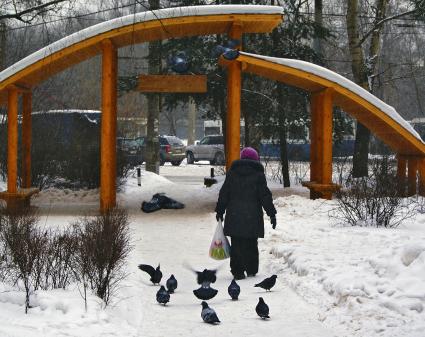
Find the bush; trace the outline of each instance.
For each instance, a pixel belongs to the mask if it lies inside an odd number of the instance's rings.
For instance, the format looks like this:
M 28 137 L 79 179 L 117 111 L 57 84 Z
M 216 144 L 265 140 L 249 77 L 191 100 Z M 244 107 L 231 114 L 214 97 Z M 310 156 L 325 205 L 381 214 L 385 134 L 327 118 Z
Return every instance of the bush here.
M 384 159 L 373 161 L 370 176 L 361 178 L 348 178 L 345 188 L 336 193 L 337 199 L 337 207 L 330 212 L 330 216 L 339 224 L 354 226 L 381 227 L 393 228 L 398 226 L 405 220 L 415 215 L 415 201 L 412 199 L 400 197 L 400 183 L 398 179 L 394 168 L 388 159 Z
M 3 256 L 3 264 L 4 276 L 14 284 L 22 283 L 24 287 L 26 295 L 25 302 L 25 314 L 30 307 L 30 295 L 32 291 L 37 290 L 42 279 L 45 262 L 43 259 L 48 246 L 48 241 L 47 232 L 40 229 L 37 225 L 39 217 L 31 210 L 27 209 L 17 212 L 11 212 L 4 210 L 1 211 L 0 216 L 1 229 L 0 234 Z
M 48 248 L 45 252 L 45 269 L 43 270 L 44 282 L 40 284 L 40 288 L 45 290 L 52 289 L 56 289 L 60 288 L 65 289 L 71 282 L 75 280 L 74 274 L 75 264 L 75 251 L 77 247 L 77 240 L 72 230 L 68 229 L 64 231 L 49 231 L 49 237 Z
M 107 305 L 118 285 L 126 276 L 124 269 L 125 261 L 131 249 L 128 214 L 125 210 L 115 208 L 103 214 L 92 217 L 84 217 L 75 223 L 74 227 L 78 244 L 76 251 L 76 274 L 79 281 L 82 282 L 84 290 L 84 299 L 87 305 L 86 291 L 89 286 L 104 302 Z

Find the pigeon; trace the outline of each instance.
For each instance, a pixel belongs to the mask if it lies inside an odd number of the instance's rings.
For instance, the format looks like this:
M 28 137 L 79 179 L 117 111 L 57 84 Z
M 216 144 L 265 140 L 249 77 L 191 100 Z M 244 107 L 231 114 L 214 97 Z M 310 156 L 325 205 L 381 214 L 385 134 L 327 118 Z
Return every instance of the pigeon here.
M 178 284 L 176 279 L 172 273 L 170 277 L 166 282 L 167 289 L 170 294 L 173 293 L 174 293 L 174 291 L 177 287 Z
M 195 290 L 193 290 L 194 295 L 199 299 L 204 300 L 204 301 L 207 300 L 211 299 L 217 295 L 218 292 L 219 291 L 208 286 L 203 286 Z
M 201 316 L 204 322 L 211 324 L 220 323 L 220 321 L 217 316 L 216 312 L 211 308 L 208 305 L 205 301 L 202 301 L 202 307 Z
M 197 274 L 197 282 L 198 284 L 206 287 L 210 286 L 211 283 L 215 283 L 217 279 L 216 274 L 219 268 L 215 269 L 205 269 L 202 271 L 198 271 L 196 270 L 186 263 L 184 265 L 190 270 Z
M 163 285 L 162 285 L 156 294 L 156 298 L 157 302 L 164 305 L 165 306 L 167 302 L 168 303 L 170 299 L 170 295 L 167 291 Z
M 238 297 L 240 293 L 240 286 L 236 283 L 235 279 L 233 279 L 228 287 L 228 294 L 231 296 L 232 300 L 238 300 Z
M 216 269 L 214 270 L 205 269 L 201 272 L 197 271 L 194 272 L 197 274 L 197 283 L 204 286 L 209 286 L 210 284 L 215 282 L 217 278 L 216 279 L 216 274 L 217 270 Z
M 270 277 L 265 279 L 259 283 L 254 285 L 254 287 L 260 287 L 266 290 L 270 291 L 271 288 L 275 285 L 276 281 L 277 275 L 273 275 Z
M 270 318 L 269 315 L 269 308 L 267 304 L 264 301 L 262 297 L 259 297 L 259 301 L 255 309 L 257 314 L 263 319 Z
M 151 277 L 150 280 L 153 284 L 159 284 L 162 278 L 162 273 L 160 270 L 160 264 L 155 270 L 155 268 L 149 265 L 143 264 L 141 264 L 137 267 L 143 271 L 147 272 L 150 276 Z

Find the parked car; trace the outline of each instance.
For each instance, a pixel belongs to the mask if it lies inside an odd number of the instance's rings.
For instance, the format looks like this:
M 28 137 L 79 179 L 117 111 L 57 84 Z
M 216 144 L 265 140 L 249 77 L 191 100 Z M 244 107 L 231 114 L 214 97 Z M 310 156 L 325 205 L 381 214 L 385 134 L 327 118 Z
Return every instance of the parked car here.
M 192 164 L 197 161 L 204 160 L 210 161 L 211 165 L 224 165 L 225 161 L 224 146 L 224 135 L 210 135 L 201 139 L 198 144 L 187 146 L 186 151 L 187 164 Z
M 133 165 L 139 165 L 144 162 L 143 161 L 142 154 L 142 149 L 141 147 L 135 139 L 131 138 L 126 138 L 118 137 L 117 140 L 117 149 L 119 149 L 123 154 L 128 162 Z
M 170 162 L 174 166 L 179 166 L 183 160 L 186 156 L 186 148 L 182 140 L 175 136 L 161 135 L 159 136 L 160 154 L 160 165 L 164 165 L 166 162 Z M 143 161 L 145 161 L 146 155 L 145 156 L 146 150 L 146 137 L 139 137 L 135 139 L 137 143 L 141 146 L 141 156 Z

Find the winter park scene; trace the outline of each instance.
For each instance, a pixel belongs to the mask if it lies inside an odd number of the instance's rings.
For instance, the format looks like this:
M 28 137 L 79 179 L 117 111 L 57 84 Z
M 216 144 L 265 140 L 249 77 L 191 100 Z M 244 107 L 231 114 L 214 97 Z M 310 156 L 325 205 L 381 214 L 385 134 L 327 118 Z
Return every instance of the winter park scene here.
M 313 0 L 172 0 L 0 0 L 0 337 L 211 336 L 360 337 L 425 337 L 425 85 L 425 4 L 423 0 Z

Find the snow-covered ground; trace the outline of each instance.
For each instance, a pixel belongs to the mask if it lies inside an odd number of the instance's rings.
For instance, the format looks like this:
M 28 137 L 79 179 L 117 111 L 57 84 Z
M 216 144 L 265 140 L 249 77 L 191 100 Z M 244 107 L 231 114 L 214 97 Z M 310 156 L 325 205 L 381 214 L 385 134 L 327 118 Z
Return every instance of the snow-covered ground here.
M 113 303 L 104 310 L 96 296 L 90 296 L 87 314 L 76 284 L 67 290 L 40 291 L 32 296 L 30 314 L 24 315 L 24 293 L 0 284 L 0 337 L 30 336 L 34 337 L 73 336 L 218 336 L 256 336 L 267 334 L 271 336 L 424 336 L 425 274 L 425 215 L 419 215 L 397 229 L 351 228 L 331 226 L 327 213 L 334 205 L 334 201 L 308 200 L 308 191 L 298 187 L 284 191 L 275 183 L 271 183 L 277 209 L 277 230 L 272 230 L 266 218 L 266 238 L 260 241 L 260 271 L 257 277 L 238 281 L 242 289 L 239 301 L 232 302 L 227 294 L 227 287 L 231 280 L 227 261 L 217 262 L 208 258 L 208 248 L 216 224 L 213 211 L 220 185 L 209 188 L 193 183 L 194 179 L 209 175 L 210 165 L 193 165 L 174 167 L 167 165 L 161 168 L 162 177 L 142 171 L 142 187 L 137 186 L 137 179 L 133 174 L 118 194 L 119 205 L 128 209 L 131 217 L 133 250 L 128 262 L 128 277 L 122 284 Z M 76 191 L 51 189 L 42 192 L 33 202 L 40 210 L 43 224 L 50 226 L 65 226 L 79 215 L 96 211 L 98 206 L 98 191 Z M 198 269 L 220 267 L 217 282 L 212 286 L 220 291 L 209 303 L 216 311 L 222 322 L 219 326 L 208 326 L 202 322 L 200 301 L 193 296 L 192 290 L 198 287 L 193 273 L 184 267 L 188 264 Z M 139 263 L 160 264 L 164 274 L 163 282 L 173 273 L 180 284 L 166 307 L 156 304 L 155 296 L 158 287 L 150 284 L 148 276 L 136 268 Z M 162 210 L 148 215 L 140 211 L 141 201 L 150 199 L 155 192 L 163 192 L 187 205 L 184 210 Z M 274 273 L 278 275 L 277 284 L 270 293 L 258 290 L 253 284 Z M 263 321 L 256 316 L 255 307 L 259 296 L 263 296 L 270 309 L 271 320 Z

